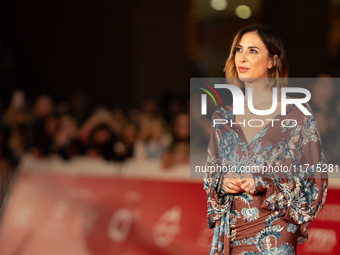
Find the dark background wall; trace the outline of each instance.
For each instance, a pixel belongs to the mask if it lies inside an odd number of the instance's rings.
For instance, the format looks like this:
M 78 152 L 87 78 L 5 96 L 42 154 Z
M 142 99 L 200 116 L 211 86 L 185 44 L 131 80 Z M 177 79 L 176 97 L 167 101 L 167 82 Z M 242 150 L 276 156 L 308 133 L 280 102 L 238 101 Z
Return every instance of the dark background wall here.
M 327 47 L 329 24 L 329 6 L 327 1 L 290 0 L 286 1 L 260 1 L 259 9 L 250 20 L 242 20 L 231 14 L 205 18 L 199 13 L 199 19 L 193 19 L 192 14 L 195 9 L 194 1 L 158 1 L 154 0 L 142 1 L 133 0 L 119 1 L 100 0 L 96 1 L 71 1 L 14 0 L 3 2 L 1 9 L 1 26 L 0 30 L 2 62 L 6 67 L 2 73 L 1 96 L 7 101 L 11 91 L 16 88 L 23 88 L 29 98 L 33 99 L 38 95 L 44 92 L 51 94 L 57 100 L 67 100 L 72 92 L 77 89 L 83 89 L 91 95 L 93 104 L 106 104 L 126 107 L 138 105 L 145 98 L 149 97 L 159 99 L 166 93 L 181 95 L 189 94 L 189 76 L 221 76 L 224 62 L 227 56 L 231 40 L 238 29 L 255 22 L 261 22 L 274 26 L 282 36 L 285 42 L 291 66 L 291 76 L 300 77 L 309 77 L 328 68 L 329 62 Z
M 264 10 L 264 22 L 276 28 L 285 42 L 285 46 L 290 66 L 290 76 L 295 77 L 315 77 L 318 73 L 325 72 L 329 72 L 330 67 L 328 47 L 328 43 L 330 27 L 330 7 L 328 1 L 310 1 L 306 0 L 292 1 L 265 1 Z
M 7 1 L 6 5 L 2 12 L 3 20 L 1 30 L 1 35 L 4 45 L 11 53 L 15 62 L 14 72 L 15 80 L 11 86 L 24 88 L 28 96 L 35 96 L 43 92 L 50 93 L 58 100 L 67 98 L 72 90 L 79 88 L 89 91 L 95 102 L 112 103 L 122 97 L 121 92 L 132 90 L 133 78 L 132 72 L 135 67 L 132 57 L 136 54 L 134 44 L 135 29 L 134 20 L 136 10 L 133 1 L 121 1 L 118 5 L 112 1 L 49 1 L 36 0 L 30 1 L 16 0 L 18 1 Z

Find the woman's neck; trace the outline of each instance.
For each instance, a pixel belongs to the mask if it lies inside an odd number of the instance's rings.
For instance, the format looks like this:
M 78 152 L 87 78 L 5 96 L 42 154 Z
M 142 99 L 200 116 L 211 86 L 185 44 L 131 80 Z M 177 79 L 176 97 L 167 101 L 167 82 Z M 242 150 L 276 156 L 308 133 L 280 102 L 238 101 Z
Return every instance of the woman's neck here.
M 252 82 L 250 83 L 246 82 L 245 85 L 245 101 L 248 102 L 248 96 L 249 88 L 252 88 L 252 96 L 253 106 L 255 107 L 264 103 L 272 102 L 272 89 L 265 84 L 267 83 L 261 82 Z

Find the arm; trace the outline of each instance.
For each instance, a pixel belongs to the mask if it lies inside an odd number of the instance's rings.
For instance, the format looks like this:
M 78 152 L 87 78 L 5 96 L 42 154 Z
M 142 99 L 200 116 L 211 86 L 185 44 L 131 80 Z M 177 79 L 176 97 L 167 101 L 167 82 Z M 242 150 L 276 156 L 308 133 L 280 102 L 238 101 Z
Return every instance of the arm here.
M 88 139 L 91 132 L 96 126 L 102 123 L 106 124 L 113 132 L 114 133 L 119 135 L 121 132 L 121 128 L 119 124 L 113 118 L 110 112 L 104 109 L 101 109 L 93 114 L 82 126 L 80 129 L 79 134 L 80 139 L 84 142 L 88 142 Z
M 316 127 L 316 122 L 314 116 L 304 116 L 299 130 L 292 131 L 293 134 L 289 141 L 286 142 L 286 146 L 280 156 L 284 158 L 282 164 L 285 165 L 295 165 L 300 170 L 300 166 L 303 171 L 298 170 L 294 173 L 290 175 L 277 174 L 271 178 L 262 178 L 265 176 L 254 175 L 256 192 L 262 192 L 264 200 L 260 208 L 262 208 L 276 212 L 278 216 L 300 226 L 300 235 L 303 235 L 299 239 L 300 243 L 307 239 L 307 229 L 310 223 L 318 214 L 321 210 L 325 202 L 328 182 L 327 173 L 321 173 L 316 171 L 317 164 L 325 164 L 325 159 L 321 144 L 321 140 Z M 305 168 L 309 165 L 308 169 Z
M 216 221 L 220 220 L 222 217 L 230 208 L 232 200 L 232 195 L 222 191 L 222 182 L 224 175 L 223 173 L 210 171 L 206 175 L 204 179 L 204 188 L 207 194 L 207 210 L 208 224 L 211 229 L 215 226 Z M 221 161 L 218 155 L 218 150 L 219 144 L 218 131 L 211 123 L 211 132 L 208 149 L 208 153 L 207 158 L 206 167 L 212 166 L 221 165 Z

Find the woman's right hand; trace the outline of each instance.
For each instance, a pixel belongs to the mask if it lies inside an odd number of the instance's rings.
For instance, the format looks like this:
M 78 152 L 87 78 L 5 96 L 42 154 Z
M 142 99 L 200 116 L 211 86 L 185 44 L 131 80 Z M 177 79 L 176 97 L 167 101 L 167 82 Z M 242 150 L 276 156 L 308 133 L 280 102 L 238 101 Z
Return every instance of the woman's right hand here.
M 243 179 L 241 183 L 241 180 L 236 173 L 229 172 L 225 174 L 222 183 L 222 189 L 226 192 L 230 194 L 236 194 L 244 190 L 241 187 L 241 186 L 243 182 Z
M 252 195 L 254 194 L 255 190 L 255 185 L 253 176 L 250 174 L 245 174 L 245 175 L 229 172 L 227 174 L 226 173 L 222 182 L 222 189 L 230 194 L 235 194 L 244 191 Z

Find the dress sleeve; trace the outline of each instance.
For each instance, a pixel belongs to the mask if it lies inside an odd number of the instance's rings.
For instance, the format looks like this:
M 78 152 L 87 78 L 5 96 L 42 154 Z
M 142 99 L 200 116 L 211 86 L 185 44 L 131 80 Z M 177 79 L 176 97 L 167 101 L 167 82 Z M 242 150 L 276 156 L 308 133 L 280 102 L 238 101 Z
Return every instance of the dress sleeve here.
M 204 188 L 207 194 L 207 212 L 208 224 L 209 228 L 215 228 L 216 221 L 220 220 L 223 216 L 230 208 L 232 200 L 232 196 L 223 191 L 221 187 L 224 174 L 220 171 L 216 171 L 216 166 L 221 166 L 221 161 L 218 155 L 219 139 L 219 135 L 220 129 L 216 128 L 211 124 L 211 131 L 209 143 L 208 150 L 206 165 L 206 169 L 207 171 L 204 180 Z M 215 113 L 212 118 L 218 118 Z
M 285 141 L 280 157 L 283 158 L 281 162 L 285 166 L 293 166 L 288 174 L 277 174 L 268 178 L 258 175 L 254 176 L 255 182 L 256 192 L 263 192 L 263 202 L 260 208 L 275 211 L 278 216 L 300 226 L 300 235 L 297 243 L 301 243 L 308 239 L 307 231 L 309 224 L 318 214 L 321 210 L 325 202 L 326 198 L 328 182 L 328 176 L 327 172 L 322 172 L 322 166 L 325 166 L 325 158 L 321 142 L 320 136 L 317 130 L 315 117 L 312 115 L 303 117 L 301 123 L 296 129 L 291 131 L 289 141 Z

